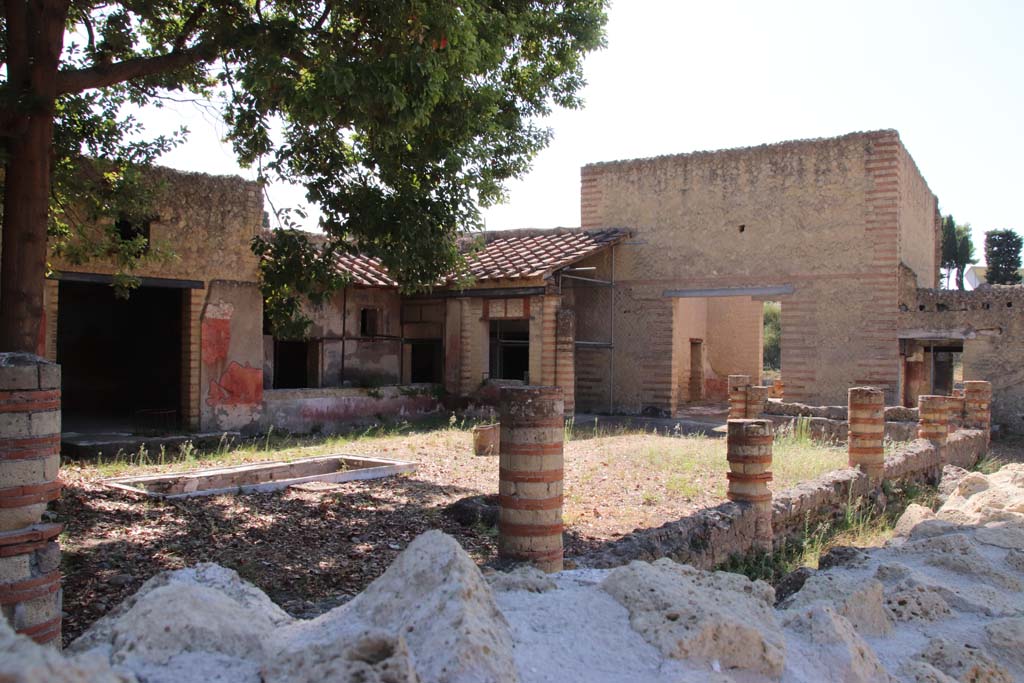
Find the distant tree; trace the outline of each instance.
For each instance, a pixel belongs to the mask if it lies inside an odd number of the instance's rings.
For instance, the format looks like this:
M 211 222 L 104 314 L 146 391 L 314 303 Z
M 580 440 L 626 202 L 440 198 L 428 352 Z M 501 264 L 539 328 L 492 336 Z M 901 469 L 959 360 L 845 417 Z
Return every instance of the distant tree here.
M 401 282 L 428 284 L 459 261 L 458 233 L 483 225 L 479 209 L 502 199 L 506 181 L 524 174 L 534 156 L 550 142 L 550 130 L 538 123 L 556 106 L 579 107 L 584 55 L 604 44 L 605 0 L 200 0 L 5 0 L 0 23 L 0 158 L 4 167 L 0 296 L 0 349 L 34 351 L 42 318 L 48 237 L 52 245 L 79 226 L 145 216 L 145 206 L 132 206 L 143 167 L 181 140 L 181 133 L 144 140 L 141 124 L 123 111 L 126 105 L 146 105 L 183 97 L 218 103 L 240 164 L 258 168 L 261 179 L 300 183 L 321 212 L 320 227 L 334 244 L 374 253 Z M 127 271 L 141 258 L 144 244 L 120 240 L 111 228 L 103 246 L 82 248 L 76 257 L 110 256 Z M 273 260 L 285 275 L 308 278 L 305 258 Z M 297 240 L 286 240 L 286 255 L 302 252 Z
M 763 342 L 763 367 L 767 370 L 778 370 L 781 366 L 781 307 L 779 303 L 770 301 L 764 303 L 763 312 L 763 325 L 764 329 Z
M 952 215 L 947 215 L 942 218 L 941 227 L 941 255 L 940 266 L 943 270 L 945 274 L 945 287 L 949 288 L 949 279 L 954 268 L 957 252 L 957 242 L 956 225 Z
M 1021 263 L 1022 237 L 1011 229 L 987 231 L 985 239 L 985 256 L 987 264 L 986 280 L 991 284 L 1004 284 L 1013 285 L 1020 284 L 1022 280 L 1020 273 Z
M 957 288 L 964 291 L 964 275 L 967 266 L 976 263 L 974 246 L 972 241 L 970 224 L 957 225 L 952 215 L 948 215 L 942 218 L 941 229 L 941 261 L 940 265 L 945 274 L 945 287 L 950 288 L 950 278 L 955 277 Z
M 978 263 L 975 257 L 975 250 L 971 236 L 971 228 L 970 224 L 956 225 L 956 250 L 953 261 L 953 266 L 956 272 L 956 280 L 957 288 L 961 291 L 965 291 L 964 278 L 967 265 Z

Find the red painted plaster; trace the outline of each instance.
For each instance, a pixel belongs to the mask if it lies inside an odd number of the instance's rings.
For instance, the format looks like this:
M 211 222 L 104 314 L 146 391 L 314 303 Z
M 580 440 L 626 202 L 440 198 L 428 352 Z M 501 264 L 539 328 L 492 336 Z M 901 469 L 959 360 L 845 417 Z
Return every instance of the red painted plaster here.
M 214 366 L 227 360 L 231 337 L 230 324 L 230 319 L 222 318 L 207 318 L 202 321 L 201 333 L 202 357 L 204 365 Z
M 261 368 L 254 368 L 247 364 L 243 366 L 233 360 L 218 380 L 211 380 L 207 405 L 212 406 L 230 406 L 257 405 L 262 402 L 263 386 L 263 372 Z

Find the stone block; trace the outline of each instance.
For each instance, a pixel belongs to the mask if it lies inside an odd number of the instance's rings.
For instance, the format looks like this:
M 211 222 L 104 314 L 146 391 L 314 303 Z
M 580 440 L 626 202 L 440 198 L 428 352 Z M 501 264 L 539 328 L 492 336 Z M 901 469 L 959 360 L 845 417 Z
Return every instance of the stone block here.
M 38 367 L 39 381 L 39 389 L 61 389 L 61 367 L 54 363 L 41 363 Z
M 39 376 L 37 366 L 33 365 L 18 365 L 14 366 L 0 366 L 0 391 L 25 390 L 33 390 L 38 388 L 39 380 Z
M 0 584 L 24 580 L 31 576 L 30 554 L 22 554 L 8 557 L 0 557 Z

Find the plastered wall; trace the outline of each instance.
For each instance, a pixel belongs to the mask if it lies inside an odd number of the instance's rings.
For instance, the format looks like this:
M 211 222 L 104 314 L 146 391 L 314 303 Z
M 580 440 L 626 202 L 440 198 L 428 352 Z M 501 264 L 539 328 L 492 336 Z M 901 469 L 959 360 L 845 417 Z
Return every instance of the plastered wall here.
M 881 131 L 840 137 L 591 165 L 582 168 L 581 211 L 583 228 L 628 227 L 636 236 L 616 248 L 616 409 L 634 413 L 651 405 L 671 410 L 674 398 L 672 387 L 678 368 L 673 348 L 672 309 L 665 296 L 667 290 L 743 287 L 792 286 L 794 293 L 777 297 L 782 303 L 782 371 L 788 399 L 817 403 L 840 403 L 850 385 L 869 384 L 885 387 L 891 403 L 899 386 L 899 352 L 896 334 L 898 267 L 900 255 L 926 268 L 934 260 L 935 199 L 924 184 L 915 180 L 896 131 Z
M 752 382 L 760 385 L 763 366 L 763 302 L 747 297 L 717 297 L 707 299 L 707 343 L 708 368 L 705 372 L 705 390 L 708 397 L 718 399 L 727 399 L 727 377 L 731 374 L 742 374 L 751 377 Z
M 262 345 L 262 301 L 258 289 L 258 262 L 249 245 L 264 220 L 261 186 L 234 176 L 216 176 L 157 168 L 152 170 L 156 185 L 150 234 L 151 244 L 171 253 L 166 260 L 143 263 L 133 274 L 140 277 L 195 281 L 199 287 L 184 290 L 182 310 L 182 403 L 180 415 L 183 428 L 208 430 L 247 429 L 258 422 L 261 402 L 263 352 Z M 45 290 L 45 317 L 40 336 L 42 350 L 49 359 L 55 359 L 58 333 L 59 285 L 51 279 Z M 117 271 L 112 263 L 96 260 L 76 265 L 51 254 L 50 265 L 58 278 L 62 272 L 110 276 Z M 99 224 L 84 230 L 100 230 Z

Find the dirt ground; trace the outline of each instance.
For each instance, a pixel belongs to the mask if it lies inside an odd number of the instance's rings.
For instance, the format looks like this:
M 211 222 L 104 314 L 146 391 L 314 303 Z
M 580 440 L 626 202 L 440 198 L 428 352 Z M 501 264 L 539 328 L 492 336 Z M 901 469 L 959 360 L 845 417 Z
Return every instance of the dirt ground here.
M 460 498 L 497 491 L 497 458 L 473 456 L 468 428 L 435 427 L 369 438 L 309 440 L 288 446 L 248 449 L 206 456 L 190 454 L 187 462 L 151 466 L 69 463 L 61 470 L 66 489 L 53 514 L 67 525 L 61 539 L 64 552 L 64 636 L 67 643 L 157 572 L 212 561 L 233 568 L 294 615 L 312 616 L 347 600 L 376 578 L 414 537 L 434 527 L 453 535 L 478 562 L 487 562 L 496 552 L 496 531 L 482 525 L 462 527 L 443 512 L 445 507 Z M 725 493 L 725 441 L 706 437 L 676 437 L 626 432 L 613 434 L 578 434 L 566 443 L 566 492 L 564 509 L 567 557 L 578 554 L 638 528 L 656 526 L 722 501 Z M 164 502 L 135 499 L 102 485 L 101 478 L 114 473 L 147 473 L 271 459 L 285 459 L 328 453 L 366 454 L 419 461 L 416 473 L 383 479 L 264 494 L 207 497 Z M 845 465 L 845 450 L 783 441 L 776 446 L 775 486 L 783 487 Z

